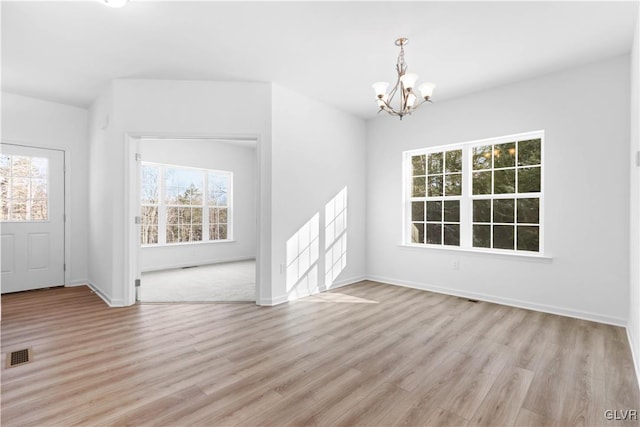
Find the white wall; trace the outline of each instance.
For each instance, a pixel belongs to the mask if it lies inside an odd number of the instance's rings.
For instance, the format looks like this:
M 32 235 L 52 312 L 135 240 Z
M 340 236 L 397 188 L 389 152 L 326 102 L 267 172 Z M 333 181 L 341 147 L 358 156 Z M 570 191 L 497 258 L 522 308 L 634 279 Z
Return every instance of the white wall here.
M 92 146 L 97 147 L 91 157 L 90 166 L 99 169 L 108 168 L 109 174 L 93 173 L 92 188 L 103 190 L 105 194 L 91 201 L 93 211 L 98 211 L 109 203 L 112 207 L 113 216 L 104 231 L 96 231 L 101 225 L 99 220 L 92 218 L 93 243 L 96 250 L 91 252 L 92 265 L 103 264 L 104 270 L 94 269 L 93 282 L 99 290 L 108 296 L 112 305 L 125 305 L 131 303 L 131 294 L 124 293 L 129 279 L 126 268 L 130 254 L 124 234 L 133 218 L 126 218 L 129 203 L 124 196 L 128 191 L 125 185 L 128 157 L 127 135 L 175 137 L 187 136 L 216 137 L 250 136 L 258 138 L 258 152 L 260 160 L 260 209 L 259 222 L 261 231 L 260 244 L 259 281 L 265 286 L 259 290 L 259 297 L 268 299 L 272 296 L 269 281 L 271 271 L 270 255 L 271 175 L 270 166 L 271 124 L 270 85 L 263 83 L 144 80 L 114 80 L 112 97 L 107 91 L 93 106 L 92 115 L 95 123 L 101 123 L 105 114 L 112 113 L 108 131 L 103 133 L 105 140 L 100 142 L 101 136 L 92 135 Z M 110 109 L 104 98 L 113 100 L 113 105 Z
M 114 139 L 113 122 L 115 114 L 113 84 L 109 84 L 91 106 L 89 127 L 90 145 L 88 162 L 89 166 L 89 245 L 88 276 L 90 285 L 108 301 L 116 305 L 122 305 L 122 296 L 118 301 L 113 297 L 116 272 L 113 269 L 114 257 L 118 253 L 113 241 L 114 231 L 113 220 L 118 213 L 115 209 L 113 201 L 123 197 L 121 192 L 116 193 L 112 183 L 113 176 L 111 167 L 120 157 L 118 152 L 114 150 Z
M 360 280 L 365 276 L 365 195 L 366 191 L 364 161 L 365 157 L 365 124 L 362 120 L 277 85 L 273 85 L 272 96 L 272 135 L 273 207 L 272 252 L 274 268 L 272 277 L 274 296 L 272 302 L 276 303 L 314 293 L 320 290 Z M 327 248 L 325 236 L 326 204 L 346 187 L 347 191 L 346 256 L 346 266 L 330 283 L 325 278 Z M 289 286 L 287 279 L 287 243 L 295 235 L 300 242 L 293 245 L 300 248 L 300 280 L 292 280 L 294 272 L 289 271 Z M 303 251 L 313 237 L 304 236 L 312 228 L 316 228 L 318 237 L 314 248 L 307 252 Z M 290 258 L 295 250 L 290 244 Z
M 255 143 L 245 142 L 229 142 L 210 140 L 162 140 L 144 139 L 139 146 L 143 161 L 208 169 L 229 171 L 233 173 L 232 207 L 233 219 L 233 242 L 211 242 L 183 245 L 167 245 L 143 247 L 141 251 L 141 271 L 150 271 L 163 269 L 207 264 L 255 258 L 256 252 L 256 150 Z
M 640 167 L 637 163 L 640 150 L 640 28 L 640 9 L 638 15 L 631 55 L 631 97 L 630 162 L 630 244 L 629 248 L 630 266 L 629 318 L 628 325 L 628 332 L 636 367 L 636 374 L 640 373 Z
M 67 215 L 66 232 L 66 252 L 67 271 L 65 277 L 67 285 L 86 283 L 88 276 L 87 264 L 88 256 L 88 146 L 88 111 L 84 109 L 8 93 L 2 93 L 1 121 L 2 125 L 2 141 L 45 148 L 65 150 L 66 176 L 66 211 Z
M 628 317 L 629 248 L 629 56 L 624 56 L 579 68 L 557 73 L 448 101 L 426 106 L 401 122 L 394 118 L 382 116 L 368 122 L 367 161 L 367 273 L 374 279 L 548 311 L 624 325 Z M 402 237 L 402 151 L 500 136 L 545 129 L 545 248 L 552 261 L 504 255 L 454 252 L 436 249 L 410 249 L 400 246 Z M 593 84 L 605 84 L 594 94 Z M 452 269 L 453 261 L 459 261 L 459 270 Z

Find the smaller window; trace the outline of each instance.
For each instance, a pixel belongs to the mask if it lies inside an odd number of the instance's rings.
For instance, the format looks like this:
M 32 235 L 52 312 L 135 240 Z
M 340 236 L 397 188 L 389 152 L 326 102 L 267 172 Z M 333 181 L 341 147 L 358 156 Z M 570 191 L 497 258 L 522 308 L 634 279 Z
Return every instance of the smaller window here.
M 24 156 L 20 155 L 1 154 L 0 159 L 0 199 L 1 203 L 0 216 L 1 221 L 47 221 L 49 217 L 49 196 L 48 192 L 49 170 L 48 158 Z

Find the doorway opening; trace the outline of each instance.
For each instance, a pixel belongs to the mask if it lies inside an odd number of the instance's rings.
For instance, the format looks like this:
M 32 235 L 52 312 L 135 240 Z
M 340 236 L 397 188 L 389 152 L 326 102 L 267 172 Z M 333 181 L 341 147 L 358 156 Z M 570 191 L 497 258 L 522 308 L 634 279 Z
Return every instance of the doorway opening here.
M 17 292 L 56 286 L 64 286 L 66 265 L 65 256 L 65 154 L 63 150 L 41 148 L 7 143 L 3 142 L 0 146 L 0 205 L 2 272 L 2 293 Z
M 142 302 L 256 302 L 257 207 L 258 203 L 257 140 L 232 140 L 208 138 L 139 138 L 137 145 L 138 187 L 137 192 L 138 228 L 138 266 L 137 299 Z

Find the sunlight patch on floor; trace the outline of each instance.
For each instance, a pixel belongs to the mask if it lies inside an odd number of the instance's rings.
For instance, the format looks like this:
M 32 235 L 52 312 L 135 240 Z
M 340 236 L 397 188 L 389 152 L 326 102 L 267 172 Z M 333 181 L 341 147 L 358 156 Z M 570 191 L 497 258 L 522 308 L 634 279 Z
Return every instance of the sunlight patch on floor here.
M 312 302 L 335 303 L 358 303 L 375 304 L 379 303 L 376 301 L 370 300 L 346 294 L 331 292 L 327 292 L 307 297 L 299 300 L 305 302 Z

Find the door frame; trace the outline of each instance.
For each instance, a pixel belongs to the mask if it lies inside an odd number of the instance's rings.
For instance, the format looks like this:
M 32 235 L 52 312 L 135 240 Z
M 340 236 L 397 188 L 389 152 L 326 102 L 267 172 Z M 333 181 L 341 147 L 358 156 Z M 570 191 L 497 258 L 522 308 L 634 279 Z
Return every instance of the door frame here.
M 46 147 L 23 141 L 1 138 L 0 144 L 11 145 L 21 147 L 62 152 L 63 156 L 63 254 L 63 267 L 64 271 L 63 278 L 63 287 L 85 285 L 87 281 L 81 281 L 77 283 L 71 283 L 71 247 L 70 243 L 71 239 L 71 232 L 70 227 L 67 227 L 67 221 L 69 217 L 68 213 L 70 204 L 70 180 L 67 179 L 68 168 L 67 167 L 70 163 L 69 152 L 63 148 L 53 147 Z
M 136 280 L 140 279 L 141 274 L 140 263 L 141 247 L 139 243 L 139 224 L 135 224 L 135 218 L 141 215 L 139 190 L 140 186 L 140 161 L 135 157 L 139 152 L 139 144 L 142 139 L 195 139 L 237 141 L 256 141 L 256 175 L 255 179 L 256 203 L 256 267 L 255 278 L 256 284 L 255 295 L 256 305 L 262 301 L 261 273 L 263 269 L 262 264 L 264 260 L 261 249 L 261 210 L 263 195 L 261 189 L 262 160 L 264 155 L 264 147 L 259 134 L 224 134 L 153 132 L 125 132 L 124 169 L 124 234 L 123 269 L 124 299 L 123 304 L 126 306 L 136 304 Z

